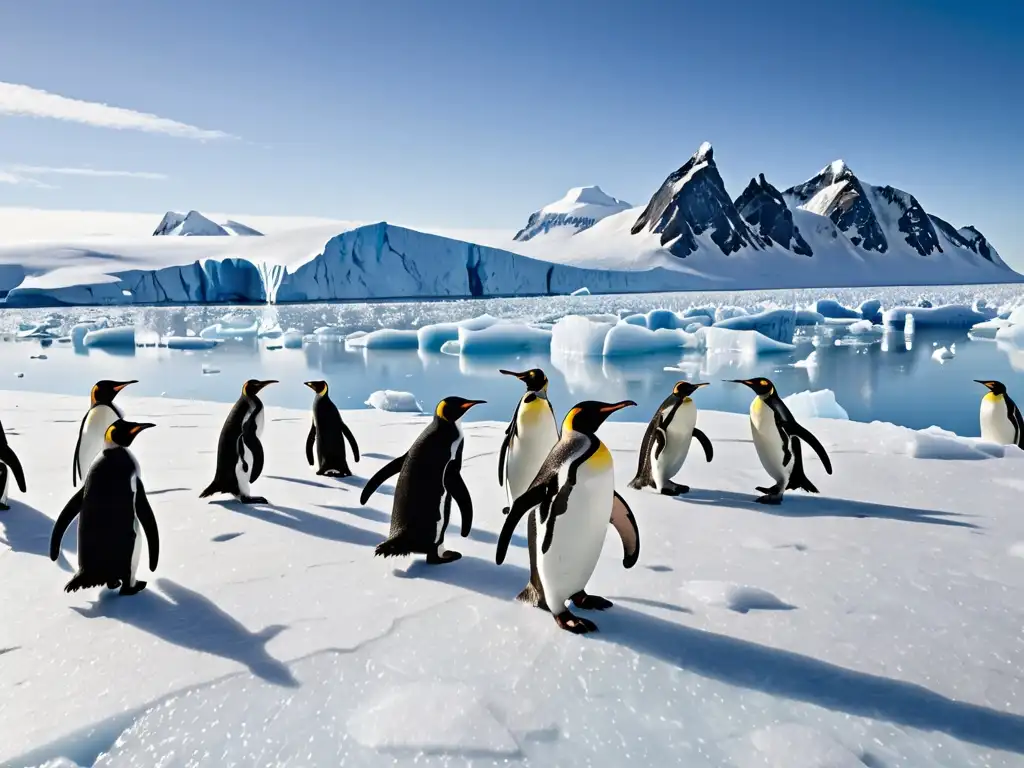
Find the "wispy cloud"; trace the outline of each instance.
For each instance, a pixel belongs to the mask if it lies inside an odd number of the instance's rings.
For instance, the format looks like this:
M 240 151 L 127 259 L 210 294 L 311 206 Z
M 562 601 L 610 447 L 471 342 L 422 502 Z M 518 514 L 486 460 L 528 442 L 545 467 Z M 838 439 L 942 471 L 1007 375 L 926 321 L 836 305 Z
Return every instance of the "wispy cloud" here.
M 5 171 L 16 176 L 64 175 L 71 176 L 102 177 L 129 178 L 156 180 L 164 180 L 168 178 L 165 174 L 153 172 L 139 171 L 113 170 L 86 168 L 33 166 L 23 165 L 13 165 L 5 167 Z
M 56 167 L 21 165 L 12 165 L 6 166 L 0 165 L 0 184 L 23 185 L 45 189 L 57 189 L 58 187 L 40 180 L 38 176 L 67 176 L 113 178 L 125 178 L 149 180 L 164 180 L 168 178 L 165 174 L 152 172 L 65 167 Z
M 50 118 L 117 130 L 135 130 L 203 141 L 234 138 L 231 134 L 218 130 L 209 130 L 152 114 L 95 102 L 66 97 L 28 86 L 0 81 L 0 114 Z

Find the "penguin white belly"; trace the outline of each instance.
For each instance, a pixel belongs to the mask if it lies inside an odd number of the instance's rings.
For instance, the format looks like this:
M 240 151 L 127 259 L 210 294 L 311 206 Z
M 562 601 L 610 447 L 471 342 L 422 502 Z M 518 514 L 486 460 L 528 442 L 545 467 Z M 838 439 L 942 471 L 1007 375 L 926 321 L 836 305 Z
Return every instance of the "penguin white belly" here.
M 558 433 L 554 418 L 547 403 L 539 400 L 522 407 L 517 420 L 517 435 L 513 438 L 506 457 L 506 488 L 509 504 L 525 492 L 536 477 L 540 469 L 554 445 L 558 442 Z M 523 408 L 534 406 L 524 414 Z
M 107 429 L 119 418 L 116 412 L 110 407 L 106 405 L 98 405 L 90 409 L 86 417 L 82 432 L 78 455 L 78 462 L 81 478 L 86 477 L 94 460 L 103 451 Z
M 250 496 L 250 477 L 253 470 L 253 458 L 251 452 L 243 441 L 239 441 L 240 449 L 240 454 L 235 467 L 235 473 L 239 496 Z M 262 430 L 263 420 L 262 409 L 255 417 L 256 433 L 258 438 Z M 250 405 L 250 411 L 243 420 L 243 430 L 246 421 L 252 418 Z
M 136 515 L 133 519 L 133 528 L 135 535 L 134 545 L 131 560 L 130 582 L 128 586 L 134 587 L 137 581 L 136 576 L 139 563 L 141 559 L 142 545 L 142 535 L 140 529 L 140 523 Z M 133 495 L 133 510 L 135 506 L 135 497 L 137 486 L 137 479 L 139 470 L 139 466 L 133 455 L 129 452 L 135 464 L 135 471 L 130 480 L 131 488 Z
M 0 472 L 0 505 L 7 505 L 9 492 L 9 487 L 11 479 L 11 473 L 5 464 Z
M 549 608 L 556 615 L 564 610 L 566 601 L 573 595 L 585 589 L 599 559 L 611 516 L 614 491 L 614 477 L 611 455 L 603 444 L 594 456 L 578 468 L 576 484 L 568 496 L 566 512 L 554 520 L 555 529 L 550 547 L 546 553 L 541 551 L 547 526 L 538 526 L 537 568 Z
M 783 446 L 785 438 L 779 431 L 775 421 L 775 413 L 769 406 L 765 405 L 760 397 L 755 397 L 750 409 L 750 421 L 753 440 L 758 457 L 767 473 L 778 483 L 787 483 L 793 469 L 794 463 L 791 459 L 788 465 L 783 466 L 784 453 Z
M 989 394 L 982 399 L 980 411 L 980 418 L 981 436 L 984 440 L 1003 445 L 1010 445 L 1014 444 L 1015 431 L 1009 417 L 1005 401 L 1002 397 Z
M 659 455 L 655 458 L 652 451 L 652 475 L 656 489 L 660 491 L 681 470 L 689 451 L 697 416 L 696 405 L 691 401 L 680 404 L 666 430 L 666 444 Z
M 446 551 L 443 545 L 443 538 L 447 524 L 444 513 L 444 508 L 445 500 L 448 494 L 447 490 L 443 486 L 443 478 L 447 472 L 448 466 L 455 458 L 464 440 L 464 436 L 462 425 L 457 422 L 455 423 L 459 433 L 458 437 L 452 444 L 449 460 L 445 465 L 442 475 L 442 487 L 440 497 L 440 503 L 436 530 L 435 541 L 438 556 L 444 557 Z

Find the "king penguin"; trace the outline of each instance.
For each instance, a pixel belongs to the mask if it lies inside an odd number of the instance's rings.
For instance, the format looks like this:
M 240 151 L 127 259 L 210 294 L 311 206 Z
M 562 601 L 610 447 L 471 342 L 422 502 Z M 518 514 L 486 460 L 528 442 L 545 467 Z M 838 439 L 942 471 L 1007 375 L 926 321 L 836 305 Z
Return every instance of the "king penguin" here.
M 452 562 L 461 558 L 460 552 L 445 550 L 443 542 L 450 515 L 452 501 L 458 504 L 462 520 L 461 536 L 468 537 L 472 524 L 472 505 L 470 495 L 461 474 L 464 437 L 460 420 L 471 407 L 487 402 L 452 396 L 443 399 L 437 404 L 432 421 L 415 440 L 407 453 L 389 462 L 365 484 L 359 502 L 364 505 L 376 489 L 388 478 L 400 474 L 395 488 L 389 538 L 376 547 L 375 555 L 386 557 L 425 554 L 429 565 Z
M 711 462 L 713 457 L 713 447 L 707 435 L 696 427 L 697 410 L 691 396 L 700 387 L 707 386 L 708 382 L 696 383 L 680 381 L 675 384 L 671 394 L 663 401 L 650 421 L 641 445 L 637 473 L 628 486 L 638 490 L 651 486 L 664 495 L 675 496 L 689 492 L 689 486 L 672 483 L 672 478 L 680 471 L 687 457 L 692 439 L 696 439 L 702 446 L 707 462 Z
M 217 493 L 232 494 L 239 502 L 247 504 L 267 504 L 266 498 L 250 495 L 250 484 L 260 477 L 264 464 L 264 451 L 260 440 L 265 420 L 264 405 L 257 395 L 264 387 L 278 382 L 274 380 L 258 380 L 250 379 L 243 384 L 241 395 L 230 411 L 224 423 L 219 437 L 215 477 L 209 486 L 199 495 L 202 499 Z
M 314 466 L 314 445 L 318 456 L 318 468 L 316 474 L 323 476 L 350 477 L 352 473 L 348 465 L 346 457 L 345 439 L 352 448 L 354 462 L 359 463 L 359 450 L 354 436 L 328 394 L 328 382 L 321 380 L 304 382 L 315 394 L 312 411 L 312 423 L 307 437 L 305 450 L 307 460 L 310 466 Z
M 113 402 L 117 394 L 126 387 L 137 382 L 137 380 L 122 381 L 100 380 L 93 386 L 90 396 L 90 406 L 82 420 L 76 445 L 72 469 L 73 487 L 77 485 L 77 479 L 84 478 L 92 461 L 104 447 L 105 436 L 109 426 L 119 419 L 123 418 L 122 412 Z
M 609 450 L 594 433 L 612 413 L 636 404 L 629 400 L 613 404 L 595 401 L 584 401 L 573 407 L 563 421 L 560 440 L 551 451 L 530 487 L 513 502 L 498 540 L 495 562 L 503 564 L 513 532 L 524 514 L 538 506 L 536 530 L 531 533 L 531 547 L 537 547 L 536 538 L 542 534 L 536 557 L 536 574 L 531 573 L 531 586 L 535 577 L 540 586 L 540 599 L 551 613 L 559 627 L 576 634 L 583 634 L 598 629 L 592 621 L 574 615 L 565 607 L 568 599 L 581 609 L 607 610 L 613 604 L 604 598 L 588 594 L 585 589 L 599 559 L 609 520 L 620 536 L 624 551 L 623 566 L 630 569 L 638 560 L 640 541 L 636 520 L 624 499 L 615 491 L 613 458 Z
M 138 464 L 129 447 L 139 433 L 156 425 L 117 420 L 106 430 L 102 453 L 89 467 L 82 486 L 67 503 L 55 522 L 50 541 L 50 559 L 55 561 L 59 558 L 62 540 L 68 526 L 76 516 L 81 516 L 78 528 L 78 570 L 64 588 L 65 593 L 104 585 L 111 589 L 120 588 L 120 595 L 133 595 L 146 588 L 146 581 L 136 581 L 136 574 L 141 555 L 140 523 L 148 544 L 150 571 L 156 570 L 159 557 L 159 536 L 156 520 L 146 495 Z
M 745 380 L 732 380 L 731 383 L 743 384 L 754 390 L 755 396 L 750 407 L 750 424 L 755 449 L 763 467 L 776 482 L 775 486 L 755 488 L 764 495 L 757 499 L 758 503 L 773 504 L 781 503 L 784 491 L 798 489 L 813 493 L 819 491 L 805 475 L 802 458 L 801 441 L 805 442 L 816 452 L 828 474 L 832 474 L 831 462 L 823 447 L 813 434 L 797 422 L 786 405 L 778 395 L 772 382 L 764 377 Z
M 976 380 L 976 382 L 988 388 L 989 392 L 982 398 L 980 410 L 980 422 L 981 436 L 984 440 L 1002 445 L 1015 445 L 1024 449 L 1024 420 L 1018 407 L 1008 394 L 1005 386 L 1001 382 L 992 380 Z
M 553 408 L 548 398 L 548 380 L 542 369 L 533 369 L 520 373 L 499 369 L 500 374 L 516 377 L 526 385 L 526 391 L 522 396 L 505 431 L 505 436 L 499 453 L 498 474 L 499 484 L 504 485 L 509 505 L 529 487 L 550 451 L 560 437 Z
M 6 511 L 10 508 L 7 503 L 8 499 L 11 473 L 13 475 L 22 494 L 27 491 L 23 469 L 19 459 L 9 444 L 2 425 L 0 423 L 0 511 Z

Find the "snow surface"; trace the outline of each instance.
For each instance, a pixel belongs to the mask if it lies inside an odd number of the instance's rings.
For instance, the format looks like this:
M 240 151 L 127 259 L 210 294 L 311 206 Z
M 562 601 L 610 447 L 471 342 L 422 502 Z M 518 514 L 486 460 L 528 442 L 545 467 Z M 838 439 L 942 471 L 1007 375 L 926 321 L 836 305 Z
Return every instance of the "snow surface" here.
M 908 456 L 910 429 L 819 419 L 806 424 L 830 451 L 836 474 L 827 476 L 809 451 L 804 460 L 822 495 L 791 492 L 779 508 L 754 504 L 754 486 L 767 480 L 755 457 L 746 416 L 701 411 L 698 422 L 716 446 L 714 462 L 688 461 L 679 477 L 694 489 L 679 500 L 627 488 L 645 423 L 611 419 L 599 432 L 614 454 L 617 485 L 637 516 L 643 545 L 637 568 L 622 570 L 620 545 L 611 529 L 589 589 L 616 604 L 593 618 L 602 631 L 583 639 L 557 630 L 549 615 L 513 601 L 528 578 L 524 528 L 514 537 L 506 565 L 493 564 L 504 496 L 493 477 L 504 423 L 467 423 L 464 474 L 475 504 L 474 530 L 466 540 L 450 527 L 447 543 L 465 556 L 449 566 L 428 567 L 418 558 L 381 561 L 370 550 L 388 534 L 391 481 L 364 508 L 356 501 L 363 479 L 407 449 L 426 421 L 368 409 L 343 414 L 364 450 L 355 479 L 316 479 L 302 452 L 310 413 L 267 408 L 265 474 L 254 486 L 272 505 L 247 507 L 195 498 L 210 476 L 218 432 L 229 404 L 119 397 L 128 417 L 159 424 L 134 445 L 161 531 L 161 561 L 145 592 L 131 598 L 60 590 L 76 560 L 73 530 L 59 564 L 45 557 L 52 521 L 72 492 L 57 444 L 72 449 L 84 398 L 4 392 L 0 416 L 26 469 L 29 488 L 0 519 L 7 550 L 0 555 L 5 591 L 0 653 L 0 764 L 14 768 L 43 764 L 113 768 L 200 765 L 560 766 L 683 765 L 689 767 L 1018 766 L 1024 754 L 1024 647 L 1019 641 L 1024 573 L 1015 545 L 1024 541 L 1019 451 L 937 462 Z M 572 403 L 554 403 L 560 417 Z

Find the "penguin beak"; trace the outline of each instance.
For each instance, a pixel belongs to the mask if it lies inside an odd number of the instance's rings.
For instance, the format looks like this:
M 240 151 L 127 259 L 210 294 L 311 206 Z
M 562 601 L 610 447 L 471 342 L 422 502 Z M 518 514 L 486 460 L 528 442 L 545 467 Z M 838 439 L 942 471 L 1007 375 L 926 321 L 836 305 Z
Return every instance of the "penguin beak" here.
M 279 383 L 277 380 L 264 380 L 259 382 L 260 386 L 261 389 L 269 385 Z
M 136 380 L 131 380 L 129 381 L 119 382 L 113 386 L 113 391 L 118 392 L 130 385 L 139 382 Z
M 753 384 L 751 380 L 725 380 L 729 383 L 736 383 L 745 385 L 752 388 Z
M 634 401 L 626 400 L 610 405 L 604 406 L 599 409 L 601 413 L 611 413 L 625 408 L 638 405 Z
M 516 372 L 508 370 L 503 369 L 499 369 L 499 373 L 504 375 L 513 376 L 522 380 L 527 376 L 526 372 Z
M 306 381 L 308 382 L 304 382 L 304 385 L 312 390 L 316 391 L 317 387 L 316 387 L 314 382 L 310 381 Z
M 152 428 L 156 426 L 156 424 L 150 423 L 136 423 L 129 430 L 132 435 L 136 435 L 142 431 Z
M 990 381 L 978 380 L 973 380 L 977 383 L 981 384 L 987 388 L 990 389 L 992 388 L 992 382 Z
M 479 400 L 468 400 L 461 404 L 461 408 L 464 410 L 467 410 L 476 405 L 482 404 L 486 404 L 487 401 Z
M 707 386 L 711 385 L 710 384 L 710 382 L 702 382 L 694 384 L 693 385 L 695 389 Z

